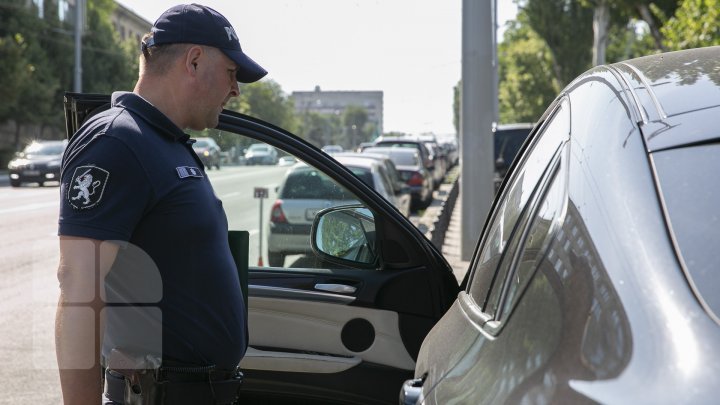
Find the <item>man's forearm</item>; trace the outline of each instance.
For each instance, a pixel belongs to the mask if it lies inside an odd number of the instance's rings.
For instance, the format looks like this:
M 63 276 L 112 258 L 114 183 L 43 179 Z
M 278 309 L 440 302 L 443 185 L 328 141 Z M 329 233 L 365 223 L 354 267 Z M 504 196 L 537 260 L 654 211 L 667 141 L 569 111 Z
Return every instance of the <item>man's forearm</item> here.
M 99 403 L 102 394 L 101 373 L 99 362 L 99 340 L 96 326 L 97 320 L 92 307 L 81 307 L 68 305 L 60 301 L 56 316 L 56 351 L 63 396 L 64 405 L 82 405 Z
M 78 238 L 60 237 L 60 264 L 58 270 L 58 279 L 60 286 L 60 297 L 56 315 L 55 334 L 56 352 L 64 401 L 65 405 L 80 405 L 100 403 L 102 393 L 100 355 L 102 323 L 101 316 L 104 305 L 100 292 L 103 281 L 117 254 L 117 245 L 100 241 Z

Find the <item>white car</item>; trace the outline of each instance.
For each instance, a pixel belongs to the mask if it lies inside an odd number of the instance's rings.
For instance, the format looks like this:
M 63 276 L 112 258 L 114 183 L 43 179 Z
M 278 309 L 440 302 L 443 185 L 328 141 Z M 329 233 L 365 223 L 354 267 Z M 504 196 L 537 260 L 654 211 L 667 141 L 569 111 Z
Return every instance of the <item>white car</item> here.
M 245 154 L 245 160 L 247 165 L 254 165 L 258 164 L 265 165 L 275 165 L 278 161 L 278 153 L 276 148 L 270 145 L 262 143 L 251 144 Z
M 387 156 L 372 154 L 347 153 L 343 154 L 332 155 L 335 159 L 346 167 L 367 184 L 374 189 L 384 198 L 390 202 L 406 217 L 410 216 L 411 200 L 410 188 L 402 184 L 393 163 Z
M 282 182 L 278 188 L 278 198 L 274 203 L 271 209 L 268 239 L 268 264 L 272 267 L 283 267 L 287 255 L 312 255 L 310 240 L 311 226 L 316 215 L 320 210 L 334 206 L 352 204 L 356 202 L 352 195 L 328 176 L 317 169 L 309 166 L 304 163 L 297 163 L 288 170 Z

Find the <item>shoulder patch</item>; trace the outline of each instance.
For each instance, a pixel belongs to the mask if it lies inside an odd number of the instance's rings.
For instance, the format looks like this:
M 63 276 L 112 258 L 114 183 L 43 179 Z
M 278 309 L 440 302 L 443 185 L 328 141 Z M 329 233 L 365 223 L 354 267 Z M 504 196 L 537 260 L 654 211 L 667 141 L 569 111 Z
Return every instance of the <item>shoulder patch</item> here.
M 180 179 L 191 177 L 201 178 L 203 177 L 202 170 L 196 167 L 184 166 L 176 167 L 177 173 Z
M 68 201 L 71 206 L 76 209 L 87 209 L 95 207 L 100 201 L 109 178 L 109 172 L 96 166 L 89 165 L 87 166 L 80 166 L 75 169 L 70 183 L 71 187 L 67 194 Z

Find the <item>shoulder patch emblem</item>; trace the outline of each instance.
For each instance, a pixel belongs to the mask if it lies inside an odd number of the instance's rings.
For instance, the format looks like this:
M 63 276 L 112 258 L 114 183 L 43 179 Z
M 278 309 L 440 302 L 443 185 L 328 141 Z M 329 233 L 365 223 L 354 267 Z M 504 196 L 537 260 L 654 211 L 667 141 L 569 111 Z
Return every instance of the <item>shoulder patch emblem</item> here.
M 191 177 L 201 178 L 204 177 L 201 170 L 196 167 L 185 166 L 176 167 L 176 170 L 180 179 Z
M 76 209 L 87 209 L 95 207 L 100 201 L 109 178 L 109 172 L 101 168 L 94 166 L 78 166 L 75 170 L 71 179 L 71 189 L 67 194 L 70 205 Z

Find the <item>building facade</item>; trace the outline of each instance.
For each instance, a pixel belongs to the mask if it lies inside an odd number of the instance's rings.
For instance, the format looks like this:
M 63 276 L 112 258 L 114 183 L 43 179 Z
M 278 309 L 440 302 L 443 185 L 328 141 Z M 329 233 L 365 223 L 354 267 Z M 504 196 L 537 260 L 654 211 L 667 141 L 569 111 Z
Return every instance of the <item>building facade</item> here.
M 368 122 L 376 126 L 378 134 L 383 134 L 383 91 L 322 91 L 319 86 L 316 86 L 314 91 L 293 91 L 291 95 L 294 101 L 295 111 L 299 114 L 310 112 L 332 115 L 341 115 L 346 108 L 350 106 L 356 106 L 364 108 L 367 112 L 368 116 Z

